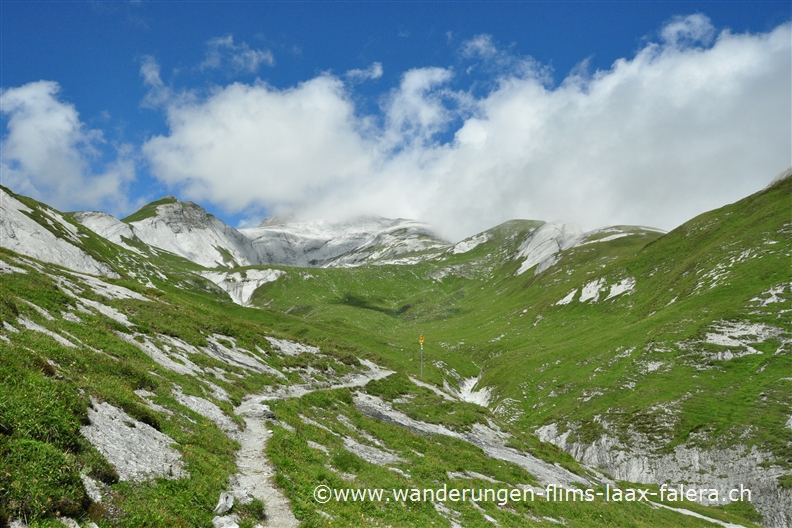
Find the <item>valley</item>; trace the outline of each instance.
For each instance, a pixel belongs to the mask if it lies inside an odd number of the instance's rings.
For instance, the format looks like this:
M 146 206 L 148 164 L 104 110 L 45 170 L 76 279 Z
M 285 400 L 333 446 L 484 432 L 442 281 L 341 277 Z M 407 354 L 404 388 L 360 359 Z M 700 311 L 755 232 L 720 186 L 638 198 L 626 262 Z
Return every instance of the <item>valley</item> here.
M 4 188 L 0 188 L 0 453 L 0 525 L 23 526 L 262 526 L 757 526 L 792 527 L 792 173 L 789 169 L 763 191 L 697 217 L 666 233 L 649 227 L 613 226 L 589 232 L 560 223 L 515 219 L 453 244 L 437 238 L 426 223 L 368 217 L 346 222 L 296 222 L 268 219 L 258 228 L 235 230 L 193 203 L 166 197 L 121 220 L 96 212 L 63 213 Z M 317 501 L 314 490 L 321 484 L 331 489 L 508 489 L 534 493 L 533 501 Z M 542 498 L 550 485 L 601 493 L 630 488 L 649 490 L 644 501 L 559 501 Z M 719 490 L 717 501 L 659 499 L 662 485 Z M 230 511 L 214 511 L 222 492 L 234 497 Z M 728 491 L 749 487 L 752 500 L 732 500 Z

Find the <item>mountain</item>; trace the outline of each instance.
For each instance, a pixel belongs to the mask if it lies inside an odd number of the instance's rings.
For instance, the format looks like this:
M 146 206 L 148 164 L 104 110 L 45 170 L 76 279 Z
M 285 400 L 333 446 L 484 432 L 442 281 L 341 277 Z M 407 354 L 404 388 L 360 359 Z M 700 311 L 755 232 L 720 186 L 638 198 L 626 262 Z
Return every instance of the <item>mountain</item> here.
M 207 212 L 201 207 L 191 202 L 180 202 L 170 196 L 144 206 L 132 215 L 120 221 L 103 213 L 89 212 L 79 212 L 74 214 L 75 219 L 98 234 L 117 243 L 134 240 L 176 254 L 207 268 L 244 266 L 256 263 L 255 253 L 249 240 L 237 231 Z
M 111 267 L 102 261 L 82 240 L 85 235 L 79 231 L 79 227 L 65 218 L 62 214 L 40 203 L 15 195 L 4 187 L 0 187 L 0 207 L 3 213 L 0 217 L 0 241 L 5 248 L 48 262 L 86 273 L 109 276 L 116 276 Z
M 276 224 L 265 220 L 260 227 L 240 231 L 252 241 L 260 264 L 308 267 L 349 267 L 368 263 L 389 264 L 408 264 L 425 257 L 427 252 L 447 248 L 449 244 L 435 237 L 428 225 L 413 221 L 400 219 L 369 218 L 365 217 L 343 222 L 292 222 Z
M 278 223 L 268 219 L 256 228 L 237 230 L 229 226 L 192 202 L 181 202 L 171 196 L 148 204 L 129 217 L 119 220 L 101 212 L 80 212 L 72 214 L 74 219 L 103 237 L 131 249 L 129 241 L 137 241 L 178 255 L 207 268 L 270 265 L 313 267 L 346 267 L 371 263 L 412 263 L 417 258 L 425 258 L 428 251 L 447 248 L 448 244 L 435 236 L 428 225 L 408 220 L 392 220 L 381 218 L 362 218 L 340 222 L 311 221 Z
M 196 205 L 165 198 L 122 220 L 91 212 L 65 214 L 4 189 L 0 201 L 0 521 L 54 527 L 65 516 L 84 526 L 384 526 L 549 526 L 792 526 L 792 319 L 792 179 L 789 170 L 763 191 L 691 220 L 668 233 L 636 226 L 616 226 L 585 233 L 572 225 L 515 219 L 452 245 L 435 238 L 428 226 L 408 220 L 362 219 L 346 223 L 273 222 L 248 230 L 233 230 Z M 450 490 L 494 490 L 474 501 L 449 499 Z M 383 489 L 382 501 L 348 493 Z M 427 489 L 435 501 L 410 499 L 409 493 Z M 332 500 L 325 503 L 318 484 L 329 486 Z

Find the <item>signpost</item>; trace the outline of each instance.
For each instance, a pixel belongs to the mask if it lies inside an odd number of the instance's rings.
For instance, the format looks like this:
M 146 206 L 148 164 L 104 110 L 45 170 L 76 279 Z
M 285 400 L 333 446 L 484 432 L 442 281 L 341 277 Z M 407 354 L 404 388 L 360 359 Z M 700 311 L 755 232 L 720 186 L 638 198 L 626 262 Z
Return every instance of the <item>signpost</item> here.
M 419 338 L 420 348 L 421 352 L 420 365 L 420 377 L 423 378 L 423 350 L 424 336 L 422 333 Z

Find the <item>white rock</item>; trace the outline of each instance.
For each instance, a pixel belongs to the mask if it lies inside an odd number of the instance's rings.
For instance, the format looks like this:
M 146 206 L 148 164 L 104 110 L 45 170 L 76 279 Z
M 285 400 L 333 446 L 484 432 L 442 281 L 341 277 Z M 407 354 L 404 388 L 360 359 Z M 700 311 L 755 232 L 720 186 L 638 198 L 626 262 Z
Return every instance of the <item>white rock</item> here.
M 8 263 L 3 260 L 0 260 L 0 274 L 14 273 L 27 274 L 27 270 L 22 268 L 16 267 Z
M 605 282 L 602 278 L 591 281 L 583 286 L 579 300 L 581 302 L 585 302 L 591 300 L 591 302 L 597 302 L 599 295 L 600 291 L 605 288 Z
M 157 206 L 157 215 L 130 224 L 135 236 L 147 244 L 179 255 L 205 267 L 248 265 L 257 264 L 251 241 L 236 230 L 208 213 L 202 207 L 190 202 L 177 202 Z M 230 255 L 234 262 L 228 262 L 225 252 Z
M 451 430 L 442 425 L 432 424 L 415 420 L 403 413 L 392 408 L 390 404 L 377 397 L 362 393 L 356 393 L 354 397 L 355 407 L 364 414 L 373 418 L 386 421 L 406 428 L 419 434 L 438 434 L 455 438 L 468 442 L 481 448 L 488 457 L 513 463 L 525 469 L 535 477 L 540 483 L 547 484 L 551 483 L 567 486 L 574 486 L 575 481 L 584 484 L 589 482 L 588 478 L 574 474 L 559 466 L 552 465 L 531 455 L 506 446 L 501 434 L 494 430 L 484 431 L 489 428 L 480 424 L 470 432 L 461 434 Z
M 176 400 L 183 405 L 191 410 L 212 421 L 223 431 L 230 436 L 234 436 L 239 431 L 239 427 L 214 403 L 201 397 L 183 394 L 180 387 L 176 386 L 173 394 Z M 215 513 L 221 514 L 226 512 L 221 512 L 215 511 Z
M 282 353 L 286 355 L 295 356 L 304 353 L 316 354 L 320 352 L 319 348 L 287 340 L 283 340 L 271 337 L 266 337 L 267 340 Z
M 222 515 L 226 513 L 232 509 L 234 502 L 234 498 L 233 494 L 226 492 L 222 492 L 219 498 L 218 504 L 213 511 L 214 514 Z
M 489 233 L 482 233 L 466 239 L 458 243 L 453 247 L 452 252 L 454 254 L 462 254 L 470 251 L 479 245 L 488 241 L 491 237 Z
M 243 306 L 248 306 L 251 298 L 254 293 L 261 285 L 275 281 L 280 277 L 284 275 L 285 271 L 274 269 L 249 269 L 244 271 L 230 272 L 202 272 L 201 275 L 205 277 L 227 292 L 234 302 Z
M 141 481 L 157 477 L 176 479 L 190 476 L 183 468 L 180 453 L 170 446 L 176 442 L 167 435 L 156 430 L 152 427 L 134 419 L 123 411 L 105 402 L 99 403 L 94 400 L 93 405 L 87 412 L 91 424 L 81 428 L 81 433 L 115 468 L 121 481 Z
M 142 253 L 139 249 L 126 243 L 123 239 L 134 240 L 137 238 L 134 233 L 131 226 L 104 212 L 83 211 L 74 213 L 74 219 L 92 231 L 106 239 L 136 253 Z
M 38 223 L 24 213 L 33 211 L 0 188 L 0 246 L 16 252 L 43 261 L 63 266 L 70 269 L 91 274 L 119 277 L 109 266 L 96 260 L 83 250 L 72 243 L 80 240 L 72 234 L 70 241 L 63 237 L 56 236 L 53 232 Z M 43 209 L 39 211 L 47 218 L 61 226 L 68 226 L 66 233 L 76 232 L 76 228 L 51 209 Z
M 559 305 L 564 305 L 568 304 L 572 301 L 574 297 L 577 292 L 577 288 L 572 291 L 563 298 L 554 304 Z
M 373 446 L 363 444 L 350 437 L 344 437 L 344 448 L 369 463 L 382 466 L 390 464 L 405 463 L 409 461 L 396 455 Z
M 636 283 L 635 279 L 632 277 L 628 277 L 615 284 L 611 285 L 610 292 L 606 299 L 607 300 L 619 295 L 626 293 L 630 293 L 634 290 Z
M 238 522 L 239 520 L 239 516 L 235 514 L 225 516 L 217 516 L 213 518 L 212 523 L 214 528 L 239 528 Z
M 76 348 L 76 345 L 59 335 L 47 329 L 24 317 L 20 316 L 18 320 L 21 326 L 25 327 L 26 329 L 42 333 L 51 337 L 64 346 L 71 348 Z
M 557 260 L 557 253 L 575 246 L 583 238 L 579 226 L 571 224 L 555 223 L 546 223 L 534 231 L 520 246 L 514 259 L 524 259 L 515 275 L 519 275 L 537 265 L 535 274 L 538 274 L 552 266 Z
M 483 387 L 477 391 L 473 390 L 481 379 L 481 373 L 480 376 L 462 379 L 458 384 L 459 388 L 458 390 L 451 386 L 448 382 L 444 380 L 444 387 L 445 391 L 451 394 L 458 399 L 464 401 L 476 404 L 487 408 L 491 399 L 492 387 Z
M 343 267 L 356 266 L 367 262 L 408 264 L 401 255 L 435 249 L 439 251 L 447 249 L 449 245 L 436 238 L 428 225 L 416 221 L 400 219 L 394 220 L 372 217 L 362 217 L 352 220 L 339 222 L 311 221 L 274 224 L 266 221 L 260 227 L 239 230 L 251 239 L 260 263 L 306 267 Z
M 86 494 L 93 502 L 97 503 L 101 503 L 103 499 L 98 483 L 90 477 L 86 475 L 80 474 Z

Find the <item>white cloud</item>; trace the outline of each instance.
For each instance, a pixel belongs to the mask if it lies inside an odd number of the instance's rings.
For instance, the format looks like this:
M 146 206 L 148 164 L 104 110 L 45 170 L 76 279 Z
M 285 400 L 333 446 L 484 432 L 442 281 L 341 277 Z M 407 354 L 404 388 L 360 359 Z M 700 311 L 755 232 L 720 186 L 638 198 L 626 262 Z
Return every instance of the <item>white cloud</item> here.
M 197 200 L 211 200 L 232 210 L 240 210 L 252 205 L 274 207 L 313 200 L 328 187 L 341 185 L 370 171 L 370 148 L 358 133 L 353 105 L 345 95 L 343 82 L 331 76 L 319 76 L 292 89 L 280 91 L 262 83 L 251 85 L 235 83 L 218 90 L 206 99 L 191 101 L 188 97 L 173 102 L 166 108 L 170 135 L 153 137 L 144 145 L 143 151 L 150 161 L 153 173 L 169 185 L 182 188 L 187 197 Z
M 101 131 L 86 129 L 73 105 L 58 100 L 59 84 L 49 81 L 39 81 L 3 91 L 0 95 L 0 111 L 8 116 L 7 126 L 8 132 L 2 140 L 2 164 L 3 183 L 18 192 L 36 198 L 62 210 L 67 210 L 77 207 L 91 207 L 104 206 L 117 212 L 126 209 L 125 187 L 135 176 L 135 167 L 130 146 L 121 146 L 116 149 L 116 160 L 104 166 L 102 173 L 95 173 L 91 166 L 100 156 L 99 147 L 105 143 Z
M 675 18 L 662 29 L 661 35 L 666 42 L 672 45 L 701 43 L 705 45 L 710 44 L 715 34 L 715 29 L 708 17 L 702 14 L 696 14 L 683 17 L 679 16 Z
M 368 68 L 364 70 L 358 69 L 353 69 L 346 72 L 345 76 L 352 82 L 364 82 L 368 80 L 379 79 L 383 74 L 383 69 L 381 63 L 375 62 Z
M 494 57 L 500 53 L 492 41 L 492 35 L 481 34 L 468 41 L 464 42 L 461 47 L 461 52 L 464 57 L 469 58 L 476 58 L 489 59 Z
M 465 100 L 461 94 L 455 94 L 441 87 L 453 77 L 453 71 L 441 68 L 417 68 L 407 72 L 402 76 L 401 85 L 385 98 L 384 111 L 386 118 L 383 139 L 379 148 L 399 150 L 414 144 L 427 145 L 431 143 L 434 136 L 445 129 L 455 114 L 444 105 L 444 99 Z
M 251 49 L 247 43 L 235 44 L 232 35 L 210 39 L 207 43 L 207 49 L 204 60 L 199 67 L 201 70 L 219 68 L 226 64 L 230 66 L 235 73 L 245 72 L 250 73 L 256 73 L 261 64 L 275 66 L 274 55 L 269 51 Z
M 443 68 L 420 68 L 404 73 L 400 86 L 382 99 L 383 117 L 357 115 L 350 88 L 337 78 L 326 74 L 287 90 L 277 90 L 264 84 L 231 84 L 203 98 L 172 98 L 166 105 L 170 134 L 153 138 L 143 147 L 155 175 L 195 200 L 210 200 L 233 211 L 262 205 L 278 212 L 292 209 L 304 215 L 337 216 L 363 213 L 417 218 L 432 222 L 443 235 L 456 240 L 512 218 L 575 221 L 587 228 L 613 224 L 641 224 L 670 229 L 696 215 L 761 189 L 771 177 L 791 163 L 790 23 L 765 34 L 737 35 L 724 31 L 716 37 L 707 17 L 695 15 L 672 20 L 661 32 L 663 43 L 649 43 L 632 58 L 617 60 L 609 70 L 586 74 L 576 71 L 557 87 L 549 86 L 544 69 L 521 57 L 508 70 L 499 72 L 494 89 L 480 98 L 448 89 L 454 71 Z M 502 55 L 488 37 L 475 37 L 470 53 Z M 439 142 L 440 134 L 454 134 L 451 142 Z
M 150 89 L 142 102 L 142 106 L 150 108 L 156 108 L 170 100 L 173 96 L 172 90 L 163 83 L 160 74 L 160 66 L 154 57 L 147 55 L 142 57 L 141 63 L 140 74 L 144 82 Z

